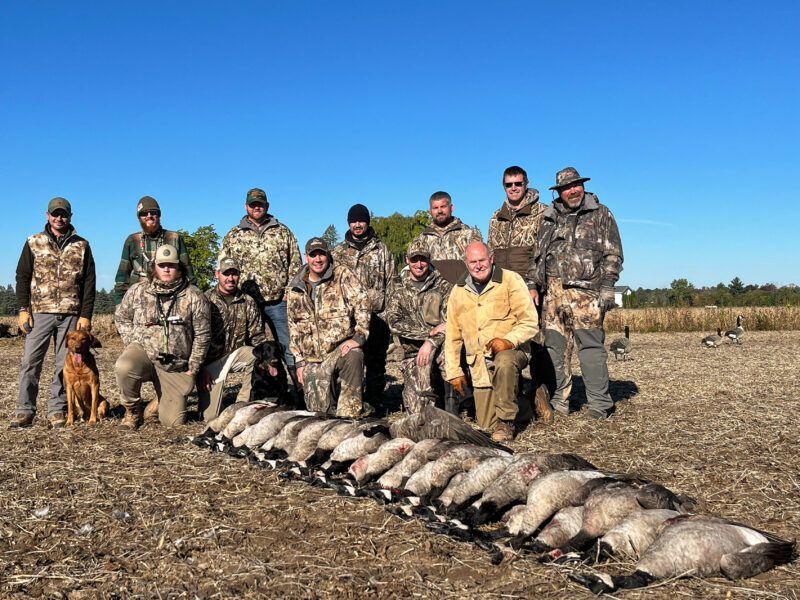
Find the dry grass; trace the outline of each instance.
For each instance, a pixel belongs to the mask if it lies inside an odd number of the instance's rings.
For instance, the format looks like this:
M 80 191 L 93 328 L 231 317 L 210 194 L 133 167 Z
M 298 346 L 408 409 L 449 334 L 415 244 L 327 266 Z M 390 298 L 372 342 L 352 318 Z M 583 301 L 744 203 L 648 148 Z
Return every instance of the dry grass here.
M 792 307 L 734 307 L 709 309 L 688 307 L 631 309 L 615 309 L 606 315 L 605 326 L 607 331 L 622 331 L 627 324 L 632 331 L 641 333 L 662 332 L 685 332 L 696 331 L 715 332 L 717 328 L 721 328 L 723 332 L 736 326 L 737 315 L 741 315 L 745 318 L 743 324 L 746 330 L 759 331 L 777 331 L 800 330 L 800 306 Z
M 148 425 L 136 433 L 123 430 L 117 421 L 48 432 L 39 416 L 33 429 L 16 431 L 0 428 L 0 482 L 0 597 L 63 598 L 362 598 L 592 598 L 588 592 L 567 580 L 568 567 L 543 566 L 524 556 L 495 567 L 479 548 L 430 534 L 421 523 L 400 521 L 370 500 L 342 498 L 225 456 L 168 441 L 201 430 L 199 422 L 172 429 Z M 613 394 L 618 403 L 617 415 L 605 422 L 589 421 L 577 413 L 548 427 L 534 422 L 512 445 L 516 451 L 575 451 L 605 469 L 637 472 L 698 499 L 700 511 L 727 516 L 792 539 L 800 529 L 800 424 L 796 418 L 800 388 L 800 332 L 750 332 L 743 345 L 710 350 L 700 348 L 698 334 L 632 334 L 634 360 L 609 363 Z M 800 567 L 791 563 L 749 580 L 732 582 L 721 579 L 669 581 L 655 588 L 618 594 L 635 600 L 676 598 L 798 598 Z M 0 356 L 8 367 L 0 372 L 0 409 L 5 418 L 13 414 L 22 339 L 0 340 Z M 113 403 L 117 400 L 112 368 L 121 347 L 111 342 L 98 351 L 102 387 Z M 48 386 L 43 384 L 38 406 L 45 406 Z M 46 382 L 53 365 L 49 357 L 42 378 Z M 628 571 L 633 565 L 625 562 L 612 568 Z

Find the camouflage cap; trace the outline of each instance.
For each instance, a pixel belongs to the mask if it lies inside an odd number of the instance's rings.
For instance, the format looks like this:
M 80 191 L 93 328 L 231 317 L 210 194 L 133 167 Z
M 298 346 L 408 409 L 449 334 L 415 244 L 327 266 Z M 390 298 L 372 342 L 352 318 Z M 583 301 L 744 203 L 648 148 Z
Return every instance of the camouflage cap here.
M 72 215 L 71 206 L 68 200 L 64 198 L 60 197 L 55 197 L 49 201 L 48 205 L 47 212 L 52 215 L 54 211 L 59 210 L 59 209 L 64 211 L 70 216 Z
M 556 185 L 548 188 L 552 190 L 558 190 L 571 184 L 576 183 L 581 183 L 591 179 L 587 177 L 581 177 L 577 170 L 573 167 L 567 167 L 557 172 L 556 177 Z
M 310 254 L 314 251 L 321 250 L 329 253 L 329 247 L 326 241 L 319 237 L 313 237 L 306 242 L 305 249 L 305 253 Z
M 263 189 L 257 188 L 253 188 L 248 191 L 246 197 L 246 204 L 262 203 L 266 204 L 268 203 L 266 194 Z
M 420 238 L 416 238 L 409 244 L 406 250 L 406 257 L 411 258 L 415 256 L 423 256 L 426 260 L 430 261 L 431 257 L 430 252 Z
M 173 245 L 166 244 L 159 247 L 156 252 L 154 263 L 158 265 L 170 263 L 179 263 L 179 255 L 177 250 Z
M 160 207 L 157 201 L 153 197 L 149 196 L 143 196 L 138 202 L 136 211 L 138 216 L 142 211 L 151 210 L 156 210 L 160 213 Z
M 218 269 L 222 274 L 229 270 L 234 269 L 238 272 L 242 271 L 241 270 L 239 262 L 233 257 L 225 257 L 218 261 Z

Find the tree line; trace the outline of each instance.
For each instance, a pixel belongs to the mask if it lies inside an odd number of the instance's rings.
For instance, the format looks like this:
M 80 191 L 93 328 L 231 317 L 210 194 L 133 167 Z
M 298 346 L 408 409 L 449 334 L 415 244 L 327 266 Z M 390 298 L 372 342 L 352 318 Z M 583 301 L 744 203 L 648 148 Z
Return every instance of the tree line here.
M 742 306 L 790 306 L 800 304 L 800 287 L 792 283 L 781 287 L 771 283 L 761 285 L 751 284 L 745 285 L 739 277 L 734 277 L 728 285 L 721 282 L 717 286 L 697 288 L 685 278 L 674 279 L 668 288 L 660 288 L 648 289 L 640 287 L 628 295 L 623 297 L 623 306 L 627 308 L 686 306 L 702 307 L 707 306 L 727 307 Z

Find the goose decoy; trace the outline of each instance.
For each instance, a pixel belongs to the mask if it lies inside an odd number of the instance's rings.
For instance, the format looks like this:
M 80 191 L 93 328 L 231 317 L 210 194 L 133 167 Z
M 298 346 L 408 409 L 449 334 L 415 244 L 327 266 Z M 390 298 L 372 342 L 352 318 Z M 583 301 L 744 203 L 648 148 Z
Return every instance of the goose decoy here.
M 629 333 L 629 326 L 626 325 L 624 329 L 625 337 L 617 338 L 612 341 L 610 345 L 610 349 L 617 361 L 621 356 L 625 361 L 632 348 Z
M 715 348 L 720 347 L 725 340 L 725 337 L 723 337 L 721 332 L 721 328 L 717 328 L 716 334 L 711 334 L 705 337 L 701 341 L 701 345 L 711 348 Z
M 742 315 L 737 315 L 737 326 L 730 330 L 726 331 L 725 336 L 731 340 L 732 342 L 736 342 L 737 344 L 741 344 L 741 339 L 744 334 L 744 328 L 741 323 L 744 318 Z

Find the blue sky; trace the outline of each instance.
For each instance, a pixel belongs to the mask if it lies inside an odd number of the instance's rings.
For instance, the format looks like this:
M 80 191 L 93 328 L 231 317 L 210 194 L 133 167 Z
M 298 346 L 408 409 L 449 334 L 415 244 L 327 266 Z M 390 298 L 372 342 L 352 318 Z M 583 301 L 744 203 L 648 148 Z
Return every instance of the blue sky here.
M 420 2 L 9 2 L 0 4 L 0 193 L 6 219 L 0 220 L 0 284 L 12 283 L 25 236 L 42 229 L 48 199 L 61 195 L 72 201 L 75 228 L 91 242 L 97 261 L 98 287 L 111 287 L 124 237 L 137 229 L 135 202 L 145 194 L 159 199 L 165 227 L 191 230 L 212 222 L 221 236 L 241 218 L 246 189 L 264 187 L 273 213 L 295 232 L 301 244 L 333 223 L 344 234 L 348 207 L 360 201 L 378 215 L 426 209 L 429 194 L 442 188 L 453 195 L 456 215 L 486 233 L 490 216 L 505 198 L 500 182 L 504 167 L 520 164 L 549 203 L 556 170 L 571 164 L 592 180 L 586 184 L 613 211 L 619 223 L 626 258 L 620 284 L 656 288 L 684 276 L 699 287 L 739 277 L 747 283 L 800 283 L 795 177 L 800 166 L 796 29 L 800 23 L 800 5 L 788 2 Z

